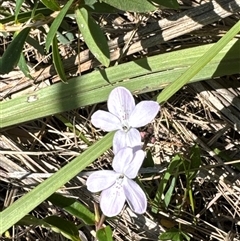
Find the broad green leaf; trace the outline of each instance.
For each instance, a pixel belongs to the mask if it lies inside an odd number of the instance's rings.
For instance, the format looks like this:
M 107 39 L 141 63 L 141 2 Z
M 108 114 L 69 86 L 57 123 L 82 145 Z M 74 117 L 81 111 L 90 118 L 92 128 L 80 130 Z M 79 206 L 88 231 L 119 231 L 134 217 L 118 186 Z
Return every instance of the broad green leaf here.
M 22 52 L 23 46 L 28 35 L 30 30 L 30 28 L 26 28 L 17 34 L 17 35 L 12 41 L 7 48 L 0 60 L 0 73 L 5 74 L 6 74 L 13 70 L 14 68 L 17 64 L 20 58 L 20 56 Z
M 159 240 L 166 240 L 170 241 L 168 240 L 175 241 L 183 241 L 183 237 L 182 233 L 179 229 L 175 228 L 172 228 L 163 233 L 159 236 Z
M 167 101 L 170 97 L 174 94 L 186 84 L 205 66 L 227 45 L 240 31 L 240 19 L 220 40 L 216 43 L 204 54 L 199 58 L 197 60 L 193 65 L 178 78 L 172 83 L 167 87 L 158 95 L 157 100 L 160 103 Z
M 19 11 L 20 13 L 20 9 L 22 5 L 25 0 L 16 0 L 15 15 L 14 13 L 15 18 L 15 22 L 17 22 Z
M 75 10 L 76 18 L 77 23 L 85 42 L 92 53 L 98 60 L 101 63 L 105 66 L 109 66 L 110 62 L 110 54 L 108 45 L 107 40 L 102 31 L 100 27 L 91 16 L 88 11 L 84 8 L 80 8 Z
M 94 225 L 95 223 L 95 217 L 93 213 L 84 205 L 80 203 L 80 202 L 73 198 L 65 197 L 59 194 L 53 194 L 47 199 L 55 205 L 62 208 L 69 213 L 74 216 L 75 216 L 80 219 L 86 224 L 90 225 Z
M 56 34 L 59 27 L 65 16 L 67 12 L 71 6 L 74 0 L 69 0 L 59 12 L 57 16 L 52 23 L 46 38 L 46 41 L 45 46 L 48 53 L 51 44 Z
M 58 11 L 60 10 L 60 6 L 58 2 L 59 1 L 53 0 L 41 0 L 42 3 L 48 8 L 54 11 Z
M 122 10 L 120 10 L 103 2 L 97 2 L 92 5 L 83 5 L 81 6 L 81 3 L 79 7 L 85 6 L 83 7 L 87 9 L 87 11 L 91 12 L 102 13 L 118 13 Z
M 29 68 L 27 64 L 24 56 L 23 53 L 21 53 L 20 58 L 18 64 L 19 67 L 26 77 L 31 78 L 29 79 L 33 79 L 31 75 L 30 74 Z
M 31 215 L 27 215 L 25 216 L 16 224 L 21 225 L 26 225 L 28 226 L 33 225 L 38 226 L 38 225 L 47 227 L 46 221 L 45 223 L 43 220 L 44 219 L 40 219 L 35 217 Z
M 62 63 L 62 61 L 59 53 L 58 44 L 56 36 L 53 38 L 52 45 L 52 50 L 53 62 L 55 69 L 61 80 L 65 83 L 67 83 L 67 79 L 65 74 L 64 67 Z
M 177 9 L 179 8 L 179 5 L 177 0 L 151 0 L 151 1 L 163 6 L 170 8 Z
M 145 93 L 161 89 L 170 84 L 187 70 L 189 66 L 210 49 L 213 44 L 201 46 L 154 56 L 126 63 L 100 70 L 68 80 L 68 85 L 61 83 L 56 84 L 32 93 L 35 101 L 28 101 L 30 94 L 28 94 L 12 99 L 0 103 L 1 115 L 2 120 L 0 123 L 0 128 L 55 114 L 84 106 L 106 101 L 111 90 L 117 86 L 121 85 L 127 88 L 135 94 Z M 239 52 L 240 44 L 240 40 L 233 40 L 204 68 L 190 81 L 190 82 L 210 79 L 214 77 L 239 73 L 239 65 L 240 57 Z
M 81 238 L 80 240 L 79 235 L 77 227 L 71 222 L 60 217 L 56 216 L 50 216 L 46 218 L 42 219 L 37 218 L 31 215 L 27 215 L 21 219 L 18 223 L 20 225 L 28 225 L 28 226 L 32 225 L 44 227 L 52 230 L 57 233 L 60 233 L 65 237 L 73 241 L 81 241 Z
M 100 229 L 96 232 L 96 236 L 98 240 L 99 241 L 113 241 L 112 236 L 112 231 L 110 227 L 111 226 L 107 226 L 105 227 Z
M 54 174 L 17 200 L 7 208 L 1 212 L 1 220 L 5 220 L 0 227 L 0 235 L 3 233 L 20 220 L 27 214 L 40 204 L 75 176 L 100 156 L 108 149 L 111 147 L 112 143 L 113 133 L 109 133 L 103 138 L 99 141 L 95 143 L 91 146 L 85 151 L 73 160 L 59 170 Z
M 124 11 L 141 12 L 148 12 L 156 10 L 156 7 L 151 3 L 146 0 L 130 0 L 132 1 L 126 0 L 120 0 L 122 1 L 116 0 L 102 0 L 102 2 L 104 2 L 116 8 Z
M 77 227 L 71 222 L 60 217 L 56 216 L 50 216 L 42 220 L 45 222 L 49 225 L 50 225 L 52 230 L 57 233 L 60 233 L 65 237 L 73 241 L 81 241 L 79 237 L 79 235 Z

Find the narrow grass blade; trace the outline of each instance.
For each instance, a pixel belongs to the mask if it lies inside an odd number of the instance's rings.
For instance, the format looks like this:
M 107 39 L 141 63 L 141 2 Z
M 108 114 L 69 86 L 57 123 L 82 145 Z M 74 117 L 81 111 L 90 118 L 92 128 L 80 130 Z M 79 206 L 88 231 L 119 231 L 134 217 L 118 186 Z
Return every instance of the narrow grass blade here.
M 0 102 L 1 116 L 0 128 L 43 117 L 70 110 L 76 108 L 101 102 L 106 100 L 110 91 L 114 88 L 119 85 L 126 87 L 135 94 L 145 93 L 164 88 L 178 78 L 189 68 L 189 66 L 211 48 L 212 44 L 203 46 L 150 57 L 108 68 L 104 70 L 95 71 L 85 75 L 68 80 L 68 84 L 59 83 L 41 90 L 34 91 L 33 95 L 29 94 L 2 102 Z M 240 40 L 233 40 L 223 49 L 219 53 L 215 58 L 196 75 L 191 80 L 191 82 L 196 81 L 205 80 L 213 77 L 226 75 L 230 74 L 239 73 L 240 54 L 239 56 Z
M 166 101 L 174 94 L 186 84 L 205 66 L 227 45 L 235 36 L 237 34 L 240 32 L 240 21 L 238 21 L 220 40 L 216 43 L 200 58 L 186 71 L 177 79 L 160 93 L 157 99 L 158 103 L 162 103 Z M 239 55 L 239 51 L 238 49 L 238 53 Z
M 0 223 L 1 221 L 0 231 L 0 235 L 2 234 L 26 215 L 41 203 L 45 200 L 57 190 L 75 176 L 112 146 L 113 133 L 109 133 L 102 139 L 91 146 L 84 152 L 43 182 L 9 206 L 8 208 L 1 212 Z
M 46 38 L 46 41 L 45 46 L 48 53 L 49 49 L 54 37 L 55 36 L 58 29 L 67 12 L 72 4 L 74 0 L 71 0 L 67 1 L 63 8 L 62 8 L 57 16 L 52 23 Z
M 22 5 L 25 0 L 17 0 L 16 3 L 15 12 L 14 17 L 15 15 L 15 22 L 17 22 L 18 16 L 19 13 Z
M 52 45 L 52 51 L 54 67 L 55 67 L 56 71 L 58 74 L 61 80 L 65 83 L 67 83 L 67 79 L 65 74 L 64 67 L 62 63 L 62 61 L 59 53 L 58 44 L 56 36 L 53 38 Z

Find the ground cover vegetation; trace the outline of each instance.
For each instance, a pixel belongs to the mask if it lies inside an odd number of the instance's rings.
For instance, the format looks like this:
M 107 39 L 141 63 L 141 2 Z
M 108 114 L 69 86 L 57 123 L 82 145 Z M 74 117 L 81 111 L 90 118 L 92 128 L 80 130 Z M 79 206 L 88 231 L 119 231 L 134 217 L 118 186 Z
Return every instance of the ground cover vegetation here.
M 96 240 L 103 241 L 152 240 L 240 241 L 240 39 L 240 0 L 234 0 L 101 0 L 35 0 L 0 1 L 0 204 L 0 240 L 64 240 L 85 241 Z

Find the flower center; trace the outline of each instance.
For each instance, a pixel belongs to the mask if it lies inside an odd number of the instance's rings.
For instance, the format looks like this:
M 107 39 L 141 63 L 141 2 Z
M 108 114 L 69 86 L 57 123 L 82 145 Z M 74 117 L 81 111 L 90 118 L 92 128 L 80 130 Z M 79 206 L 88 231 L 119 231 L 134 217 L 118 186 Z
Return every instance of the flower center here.
M 130 126 L 129 126 L 127 121 L 122 121 L 122 130 L 126 132 L 130 129 Z
M 121 174 L 117 177 L 116 181 L 116 185 L 117 189 L 120 189 L 122 186 L 123 178 L 124 180 L 124 176 L 125 175 Z

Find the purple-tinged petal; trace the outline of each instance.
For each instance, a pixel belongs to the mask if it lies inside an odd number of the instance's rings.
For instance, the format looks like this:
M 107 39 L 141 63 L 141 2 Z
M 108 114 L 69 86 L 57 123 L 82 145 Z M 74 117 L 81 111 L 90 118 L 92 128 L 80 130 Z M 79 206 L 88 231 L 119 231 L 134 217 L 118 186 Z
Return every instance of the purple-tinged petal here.
M 133 97 L 130 91 L 127 89 L 123 87 L 118 87 L 114 89 L 113 89 L 110 94 L 108 98 L 108 102 L 107 103 L 109 112 L 110 112 L 119 118 L 121 121 L 128 120 L 130 115 L 132 112 L 135 106 L 135 102 Z
M 116 184 L 109 188 L 102 191 L 100 198 L 100 207 L 104 215 L 108 217 L 112 217 L 118 215 L 121 211 L 123 207 L 126 200 L 124 192 L 122 186 L 118 187 L 120 186 Z
M 133 158 L 133 152 L 132 148 L 127 147 L 123 147 L 125 148 L 120 149 L 116 154 L 113 160 L 112 164 L 113 170 L 119 173 L 123 173 L 126 166 L 129 166 Z
M 141 136 L 138 130 L 134 128 L 130 128 L 127 132 L 120 130 L 115 133 L 113 140 L 113 150 L 114 154 L 117 154 L 118 151 L 125 147 L 131 147 L 137 149 L 135 150 L 140 149 L 141 145 Z
M 133 128 L 130 128 L 128 132 L 126 134 L 126 145 L 133 148 L 134 147 L 141 146 L 141 137 L 140 133 L 137 129 Z
M 145 193 L 143 191 L 137 183 L 131 179 L 125 178 L 124 181 L 123 187 L 127 202 L 131 209 L 138 214 L 142 214 L 146 212 L 147 205 L 147 201 Z
M 160 110 L 160 107 L 158 103 L 154 101 L 142 101 L 138 103 L 131 114 L 129 118 L 129 125 L 136 128 L 144 126 L 152 121 Z
M 116 181 L 118 175 L 116 172 L 109 170 L 102 170 L 94 172 L 88 177 L 86 184 L 88 190 L 92 192 L 98 192 L 108 188 L 112 186 Z
M 123 174 L 127 176 L 128 178 L 133 179 L 137 176 L 139 170 L 143 162 L 145 155 L 144 151 L 143 150 L 139 150 L 135 152 L 133 152 L 133 156 L 131 162 L 127 163 L 126 164 L 124 169 Z
M 110 113 L 106 111 L 98 110 L 91 116 L 91 121 L 94 126 L 98 128 L 100 128 L 105 131 L 112 131 L 123 128 L 122 127 L 122 125 L 119 119 L 111 113 Z
M 118 130 L 115 134 L 113 140 L 113 153 L 116 155 L 119 150 L 127 146 L 126 143 L 126 132 L 121 130 Z

